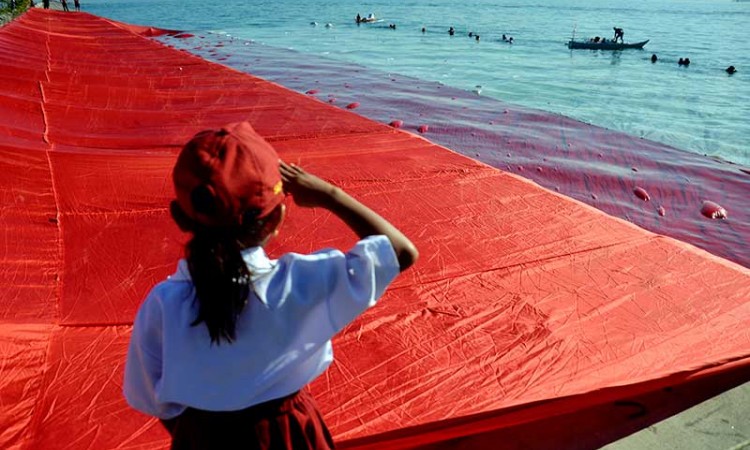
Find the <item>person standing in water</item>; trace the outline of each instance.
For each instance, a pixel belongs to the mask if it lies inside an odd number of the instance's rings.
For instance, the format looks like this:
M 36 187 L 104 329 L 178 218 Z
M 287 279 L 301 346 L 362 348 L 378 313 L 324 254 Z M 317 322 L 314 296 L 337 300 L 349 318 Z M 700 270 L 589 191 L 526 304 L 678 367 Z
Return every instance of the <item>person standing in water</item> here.
M 173 219 L 191 238 L 174 274 L 154 287 L 140 306 L 134 322 L 125 367 L 123 394 L 131 407 L 160 419 L 172 438 L 172 450 L 247 448 L 282 450 L 330 449 L 335 445 L 316 405 L 305 386 L 322 374 L 333 361 L 331 338 L 379 299 L 391 282 L 418 259 L 417 249 L 405 235 L 384 218 L 340 189 L 298 166 L 281 161 L 275 150 L 244 121 L 196 134 L 179 153 L 172 175 L 176 196 L 169 207 Z M 286 212 L 285 194 L 289 195 L 300 208 L 323 208 L 344 222 L 360 239 L 348 252 L 328 248 L 311 254 L 288 253 L 271 260 L 263 249 L 278 233 Z

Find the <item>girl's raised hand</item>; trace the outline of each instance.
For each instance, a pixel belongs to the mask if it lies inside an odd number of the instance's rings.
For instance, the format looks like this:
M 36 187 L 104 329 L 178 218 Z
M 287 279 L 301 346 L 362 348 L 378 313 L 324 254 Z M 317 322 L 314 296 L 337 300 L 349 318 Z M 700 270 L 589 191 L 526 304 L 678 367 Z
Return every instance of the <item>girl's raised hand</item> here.
M 322 207 L 328 209 L 342 220 L 361 238 L 374 235 L 385 235 L 390 240 L 399 261 L 400 271 L 404 270 L 411 266 L 418 258 L 419 254 L 412 242 L 399 230 L 381 216 L 339 188 L 313 175 L 306 172 L 298 166 L 279 161 L 281 174 L 285 191 L 293 196 L 296 204 L 305 207 Z
M 280 160 L 280 171 L 282 178 L 285 193 L 292 195 L 296 204 L 303 207 L 324 207 L 328 205 L 337 188 L 333 185 L 312 174 L 308 173 L 300 167 L 294 164 L 288 164 Z

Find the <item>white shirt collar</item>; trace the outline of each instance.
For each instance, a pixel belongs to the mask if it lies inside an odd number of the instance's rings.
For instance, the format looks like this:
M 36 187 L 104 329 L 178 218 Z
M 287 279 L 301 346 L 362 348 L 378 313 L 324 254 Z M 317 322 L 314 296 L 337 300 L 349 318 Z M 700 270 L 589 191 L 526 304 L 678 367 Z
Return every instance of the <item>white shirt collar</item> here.
M 275 261 L 270 260 L 262 247 L 258 246 L 244 249 L 241 253 L 243 259 L 252 273 L 254 278 L 260 275 L 264 275 L 270 271 L 275 267 Z
M 241 253 L 243 259 L 247 265 L 254 281 L 272 271 L 275 266 L 275 261 L 268 258 L 263 248 L 259 246 L 243 249 Z M 191 278 L 186 258 L 182 258 L 178 262 L 177 268 L 175 273 L 167 278 L 173 281 L 190 281 Z

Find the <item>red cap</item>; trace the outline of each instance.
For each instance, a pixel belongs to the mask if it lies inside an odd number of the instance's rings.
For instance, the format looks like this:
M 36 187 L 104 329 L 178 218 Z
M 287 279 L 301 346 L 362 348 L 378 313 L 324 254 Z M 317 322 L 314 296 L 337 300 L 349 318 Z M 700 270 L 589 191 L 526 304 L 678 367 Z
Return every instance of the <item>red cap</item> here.
M 284 197 L 278 155 L 272 146 L 256 133 L 248 122 L 240 122 L 227 125 L 218 130 L 206 130 L 195 135 L 183 148 L 173 170 L 173 179 L 178 203 L 188 217 L 202 224 L 210 226 L 228 226 L 241 224 L 243 215 L 250 210 L 256 218 L 264 217 L 283 201 Z

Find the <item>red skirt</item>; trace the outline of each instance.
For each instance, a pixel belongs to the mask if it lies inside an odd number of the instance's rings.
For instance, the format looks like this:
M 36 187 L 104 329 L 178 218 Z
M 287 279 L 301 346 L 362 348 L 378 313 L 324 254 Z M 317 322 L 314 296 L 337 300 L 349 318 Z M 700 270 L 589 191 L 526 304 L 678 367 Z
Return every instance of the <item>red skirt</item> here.
M 238 411 L 215 412 L 189 408 L 175 418 L 161 421 L 172 437 L 171 450 L 326 450 L 334 448 L 333 440 L 312 397 L 305 389 L 289 396 L 273 400 Z

